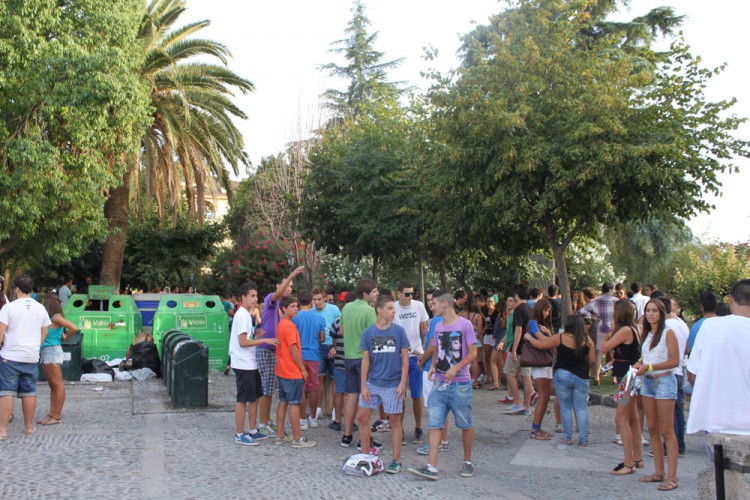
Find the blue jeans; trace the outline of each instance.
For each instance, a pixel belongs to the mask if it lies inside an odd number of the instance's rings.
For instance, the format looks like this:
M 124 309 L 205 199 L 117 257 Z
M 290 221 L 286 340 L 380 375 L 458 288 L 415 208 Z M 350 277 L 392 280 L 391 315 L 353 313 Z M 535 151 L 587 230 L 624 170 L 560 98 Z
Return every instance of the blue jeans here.
M 685 440 L 685 429 L 686 425 L 684 411 L 684 406 L 685 396 L 683 388 L 684 378 L 682 375 L 676 375 L 677 387 L 677 397 L 674 409 L 674 428 L 678 443 L 679 453 L 684 453 L 686 449 Z
M 589 439 L 588 430 L 588 417 L 587 400 L 589 392 L 589 380 L 580 378 L 568 371 L 563 369 L 556 369 L 554 377 L 554 383 L 556 392 L 560 407 L 564 438 L 567 441 L 572 441 L 573 425 L 572 411 L 575 411 L 576 417 L 578 422 L 579 438 L 581 444 L 587 444 Z

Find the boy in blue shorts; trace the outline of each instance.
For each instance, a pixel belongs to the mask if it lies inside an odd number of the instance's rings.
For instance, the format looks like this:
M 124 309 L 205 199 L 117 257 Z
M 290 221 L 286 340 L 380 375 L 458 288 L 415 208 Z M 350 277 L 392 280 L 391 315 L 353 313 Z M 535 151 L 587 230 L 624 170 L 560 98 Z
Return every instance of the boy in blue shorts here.
M 449 412 L 453 413 L 456 425 L 462 432 L 462 440 L 464 452 L 464 462 L 460 473 L 461 477 L 473 477 L 474 469 L 471 460 L 474 433 L 472 423 L 472 385 L 469 370 L 471 363 L 477 356 L 476 336 L 472 324 L 466 319 L 457 315 L 454 308 L 454 299 L 448 290 L 437 290 L 433 297 L 433 311 L 435 315 L 442 316 L 443 320 L 436 325 L 432 343 L 435 348 L 428 376 L 434 383 L 428 402 L 429 418 L 429 461 L 427 465 L 416 469 L 411 467 L 408 471 L 425 479 L 438 480 L 438 455 L 441 442 L 441 433 L 446 425 L 446 419 Z
M 409 368 L 409 341 L 403 328 L 393 323 L 395 312 L 394 298 L 387 296 L 378 296 L 375 305 L 377 316 L 376 323 L 366 328 L 362 334 L 360 345 L 362 351 L 361 380 L 361 390 L 357 417 L 362 450 L 370 450 L 370 454 L 377 454 L 376 450 L 370 448 L 371 438 L 370 420 L 373 412 L 382 404 L 386 414 L 396 418 L 390 418 L 392 429 L 393 460 L 386 469 L 387 473 L 397 474 L 401 469 L 400 458 L 402 434 L 400 414 L 402 413 Z

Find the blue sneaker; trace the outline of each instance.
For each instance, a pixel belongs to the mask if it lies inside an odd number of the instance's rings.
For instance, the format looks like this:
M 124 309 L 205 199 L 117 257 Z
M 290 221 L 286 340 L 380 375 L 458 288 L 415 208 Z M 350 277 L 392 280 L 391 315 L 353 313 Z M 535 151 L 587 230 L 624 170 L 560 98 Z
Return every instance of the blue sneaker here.
M 258 446 L 260 443 L 252 438 L 248 433 L 243 433 L 235 436 L 235 443 L 247 446 Z
M 266 439 L 270 436 L 266 433 L 262 431 L 256 430 L 256 432 L 254 433 L 247 433 L 253 440 L 258 441 Z

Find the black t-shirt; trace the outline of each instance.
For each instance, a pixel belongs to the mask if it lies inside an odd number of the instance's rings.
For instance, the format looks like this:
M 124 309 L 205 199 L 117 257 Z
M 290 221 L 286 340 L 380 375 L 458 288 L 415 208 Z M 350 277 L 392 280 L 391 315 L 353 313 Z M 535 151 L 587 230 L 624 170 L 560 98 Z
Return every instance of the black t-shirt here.
M 523 335 L 528 332 L 528 326 L 531 316 L 531 308 L 524 302 L 516 306 L 513 315 L 513 324 L 514 336 L 517 327 L 521 327 L 522 331 L 521 336 L 516 353 L 520 354 L 522 350 L 522 347 L 525 341 Z

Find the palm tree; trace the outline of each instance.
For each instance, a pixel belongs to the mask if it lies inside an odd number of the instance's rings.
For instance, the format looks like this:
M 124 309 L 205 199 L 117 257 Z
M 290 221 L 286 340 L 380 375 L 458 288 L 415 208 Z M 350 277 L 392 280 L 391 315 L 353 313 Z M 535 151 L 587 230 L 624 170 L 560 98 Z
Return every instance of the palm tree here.
M 203 221 L 206 185 L 213 180 L 230 194 L 228 164 L 237 175 L 240 164 L 249 165 L 241 134 L 232 121 L 233 117 L 246 118 L 246 114 L 232 102 L 233 91 L 238 90 L 244 94 L 253 90 L 253 84 L 226 68 L 230 53 L 226 47 L 214 41 L 192 37 L 211 23 L 206 20 L 193 23 L 174 29 L 175 22 L 186 9 L 186 0 L 152 0 L 148 6 L 138 35 L 145 54 L 141 75 L 151 86 L 150 98 L 153 111 L 153 123 L 144 133 L 138 157 L 133 159 L 120 187 L 111 190 L 105 206 L 105 214 L 109 222 L 110 235 L 103 247 L 101 283 L 119 286 L 131 205 L 139 212 L 143 201 L 148 208 L 154 200 L 159 216 L 163 221 L 170 207 L 174 223 L 182 207 L 182 187 L 186 193 L 189 220 Z M 216 57 L 222 65 L 203 61 Z M 142 201 L 142 189 L 146 197 Z

